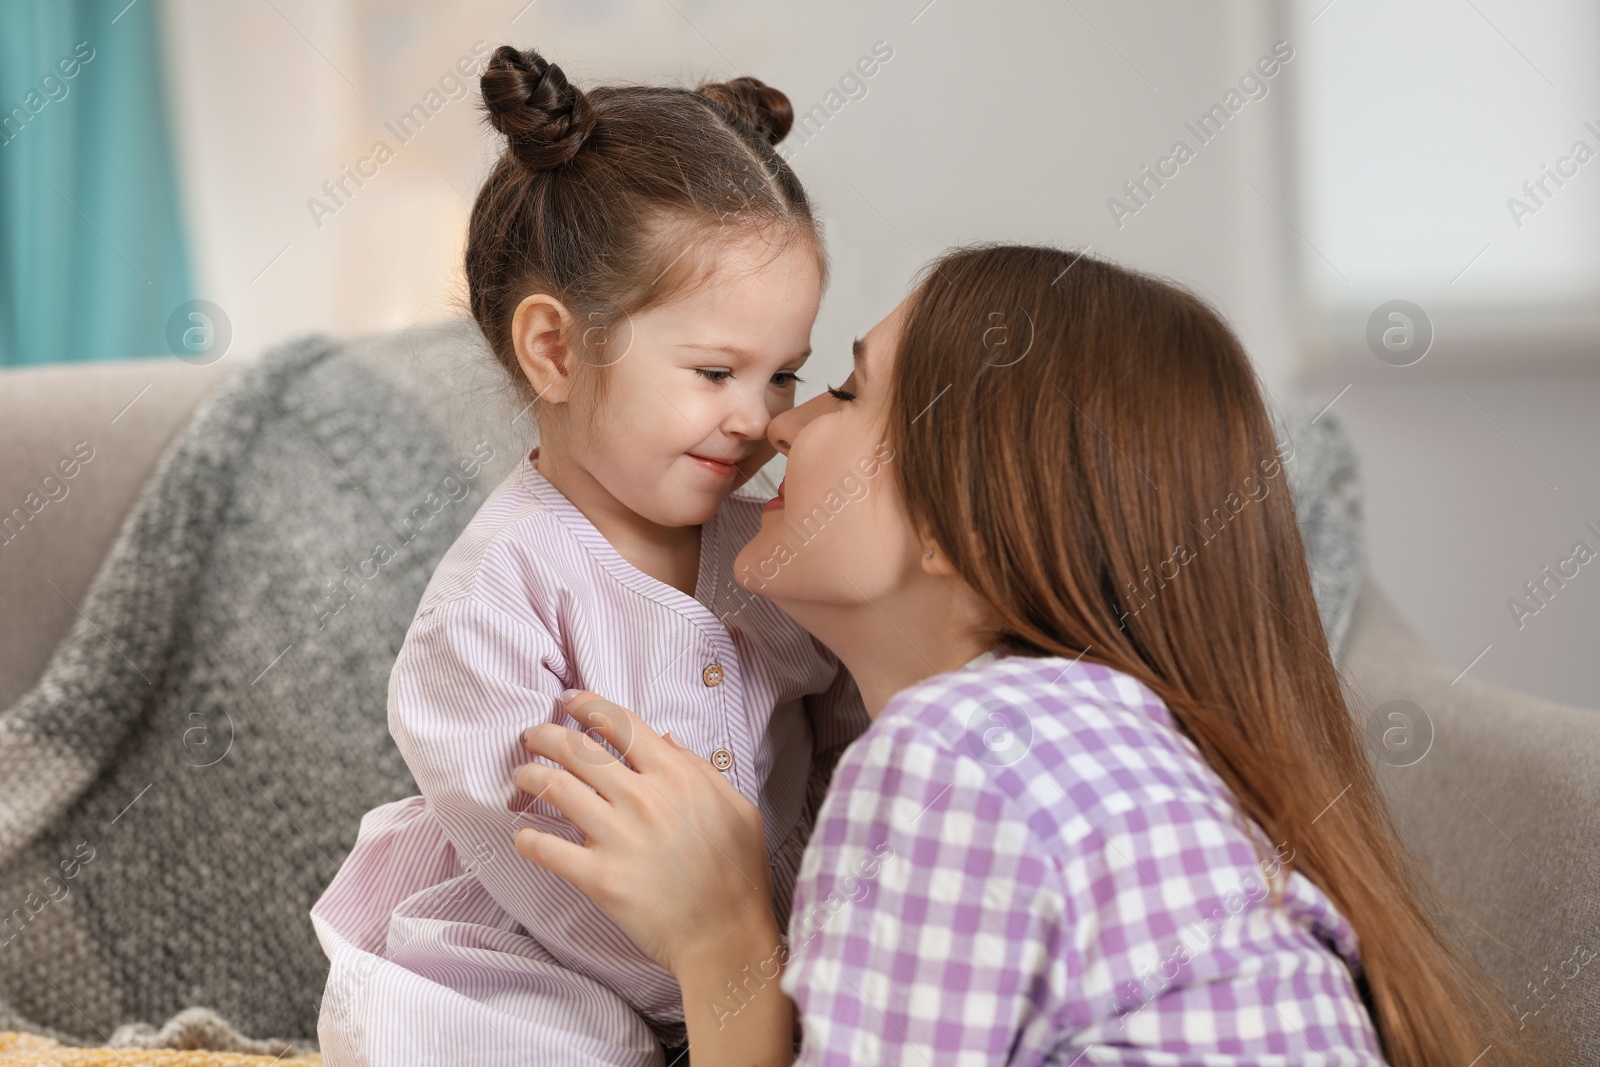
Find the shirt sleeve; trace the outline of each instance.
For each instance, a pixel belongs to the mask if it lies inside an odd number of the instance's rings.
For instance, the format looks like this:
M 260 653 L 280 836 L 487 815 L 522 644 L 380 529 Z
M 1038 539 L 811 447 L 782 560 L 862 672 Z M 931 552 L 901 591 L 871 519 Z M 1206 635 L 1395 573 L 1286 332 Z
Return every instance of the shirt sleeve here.
M 1060 1046 L 1088 1063 L 1132 1067 L 1322 1062 L 1376 1066 L 1384 1062 L 1348 966 L 1334 944 L 1347 935 L 1345 950 L 1354 953 L 1353 935 L 1321 893 L 1299 871 L 1288 874 L 1281 904 L 1272 902 L 1271 882 L 1281 879 L 1287 842 L 1257 855 L 1238 816 L 1208 798 L 1182 791 L 1150 789 L 1113 795 L 1097 806 L 1086 797 L 1077 808 L 1090 826 L 1064 866 L 1067 892 L 1074 905 L 1082 969 L 1073 971 Z
M 470 873 L 462 875 L 453 849 L 427 811 L 425 798 L 414 796 L 376 808 L 363 818 L 357 845 L 311 912 L 312 926 L 331 964 L 319 1010 L 317 1033 L 324 1067 L 433 1067 L 448 1063 L 469 1063 L 476 1067 L 522 1067 L 530 1063 L 578 1063 L 623 1067 L 652 1067 L 660 1062 L 660 1045 L 646 1022 L 607 987 L 562 968 L 528 938 L 519 936 Z
M 517 789 L 513 779 L 516 768 L 535 759 L 520 744 L 523 731 L 541 722 L 571 723 L 560 700 L 566 663 L 554 636 L 541 626 L 469 596 L 440 603 L 416 618 L 390 679 L 389 728 L 432 813 L 462 863 L 500 909 L 541 943 L 556 963 L 588 978 L 605 978 L 627 970 L 627 988 L 616 990 L 646 1017 L 668 1017 L 681 1010 L 681 992 L 669 972 L 654 964 L 616 924 L 570 883 L 523 859 L 513 848 L 516 831 L 528 826 L 581 844 L 584 834 L 550 805 Z M 587 996 L 575 983 L 559 995 Z M 621 758 L 607 744 L 609 758 Z
M 508 852 L 517 829 L 530 823 L 522 816 L 531 801 L 513 783 L 515 769 L 532 758 L 521 745 L 521 733 L 535 724 L 566 718 L 560 699 L 562 659 L 551 634 L 474 599 L 464 597 L 436 605 L 415 619 L 389 681 L 389 729 L 420 788 L 463 861 L 493 877 L 491 869 L 513 865 L 491 862 Z
M 802 866 L 789 927 L 790 958 L 781 986 L 796 1002 L 803 1031 L 800 1064 L 989 1064 L 1007 1062 L 1018 1033 L 1050 1030 L 1053 1005 L 1067 962 L 1057 947 L 1064 904 L 1029 830 L 977 762 L 911 722 L 879 722 L 842 757 Z

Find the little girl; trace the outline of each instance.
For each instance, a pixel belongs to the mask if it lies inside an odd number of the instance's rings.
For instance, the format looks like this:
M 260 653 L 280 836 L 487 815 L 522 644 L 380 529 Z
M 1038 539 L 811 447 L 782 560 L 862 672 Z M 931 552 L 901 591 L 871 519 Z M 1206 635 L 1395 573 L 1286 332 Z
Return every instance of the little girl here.
M 784 94 L 748 77 L 696 89 L 612 87 L 580 92 L 538 54 L 499 47 L 481 79 L 488 119 L 509 143 L 474 204 L 465 259 L 472 311 L 490 346 L 534 407 L 541 443 L 492 494 L 441 562 L 424 595 L 390 677 L 389 726 L 422 794 L 369 812 L 349 857 L 311 914 L 332 965 L 318 1026 L 325 1063 L 655 1063 L 685 1036 L 679 986 L 576 889 L 517 856 L 512 840 L 524 825 L 583 840 L 555 808 L 514 788 L 522 732 L 543 721 L 570 723 L 559 694 L 583 688 L 651 714 L 653 725 L 719 768 L 763 812 L 776 916 L 785 924 L 797 867 L 835 760 L 868 722 L 854 683 L 835 657 L 786 616 L 733 582 L 732 559 L 760 526 L 760 499 L 733 492 L 772 458 L 768 421 L 791 406 L 823 285 L 823 245 L 805 191 L 774 149 L 793 122 Z

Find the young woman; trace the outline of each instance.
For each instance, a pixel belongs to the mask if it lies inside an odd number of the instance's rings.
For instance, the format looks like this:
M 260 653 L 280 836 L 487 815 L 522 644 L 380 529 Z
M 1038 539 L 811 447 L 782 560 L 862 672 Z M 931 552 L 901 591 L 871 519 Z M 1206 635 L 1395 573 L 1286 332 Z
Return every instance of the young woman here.
M 777 604 L 838 655 L 856 679 L 874 723 L 841 757 L 798 875 L 787 939 L 767 906 L 760 814 L 709 764 L 595 693 L 564 693 L 570 711 L 628 757 L 605 761 L 594 739 L 550 723 L 530 728 L 518 784 L 566 813 L 587 837 L 584 844 L 524 829 L 516 845 L 531 862 L 576 884 L 680 981 L 695 1067 L 724 1062 L 802 1063 L 1487 1064 L 1517 1057 L 1481 980 L 1436 927 L 1393 830 L 1329 660 L 1271 425 L 1242 346 L 1212 310 L 1174 287 L 1094 259 L 1039 247 L 987 247 L 953 252 L 933 265 L 913 294 L 859 343 L 850 380 L 773 421 L 769 435 L 789 459 L 784 483 L 737 562 L 742 583 Z M 888 460 L 869 482 L 859 463 Z

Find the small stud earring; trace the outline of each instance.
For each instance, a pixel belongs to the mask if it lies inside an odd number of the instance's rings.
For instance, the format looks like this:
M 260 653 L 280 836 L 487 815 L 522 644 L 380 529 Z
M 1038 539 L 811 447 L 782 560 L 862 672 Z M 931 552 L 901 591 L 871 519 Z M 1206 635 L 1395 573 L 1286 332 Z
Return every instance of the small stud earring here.
M 925 552 L 925 557 L 930 558 L 934 557 L 934 550 L 929 550 Z

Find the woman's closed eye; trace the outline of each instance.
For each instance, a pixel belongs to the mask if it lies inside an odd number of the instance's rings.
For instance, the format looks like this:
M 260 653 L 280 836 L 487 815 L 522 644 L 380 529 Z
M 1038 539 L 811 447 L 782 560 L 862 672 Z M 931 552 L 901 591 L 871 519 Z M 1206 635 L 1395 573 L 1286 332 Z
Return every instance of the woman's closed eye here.
M 828 392 L 834 399 L 842 402 L 856 400 L 856 395 L 852 392 L 839 388 L 835 388 L 830 385 L 826 387 Z

